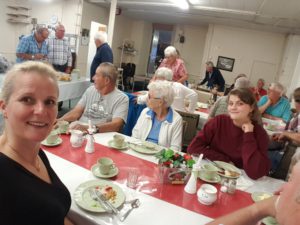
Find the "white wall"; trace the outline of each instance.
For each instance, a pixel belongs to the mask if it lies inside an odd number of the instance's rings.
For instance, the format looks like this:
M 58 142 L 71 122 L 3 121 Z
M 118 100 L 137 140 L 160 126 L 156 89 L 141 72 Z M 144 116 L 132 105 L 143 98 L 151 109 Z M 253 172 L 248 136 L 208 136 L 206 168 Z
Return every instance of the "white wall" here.
M 296 87 L 300 87 L 299 70 L 300 65 L 297 65 L 298 69 L 296 69 L 297 60 L 298 58 L 298 63 L 300 62 L 299 60 L 300 60 L 298 56 L 300 52 L 300 36 L 298 35 L 289 35 L 287 39 L 285 50 L 283 55 L 282 64 L 282 65 L 279 71 L 279 82 L 281 82 L 286 88 L 287 86 L 287 94 L 288 96 L 293 92 Z
M 257 78 L 260 77 L 265 78 L 269 82 L 274 81 L 278 79 L 279 71 L 278 72 L 280 66 L 285 45 L 286 37 L 284 34 L 265 32 L 218 25 L 210 25 L 209 31 L 207 36 L 205 57 L 202 62 L 209 60 L 212 60 L 216 65 L 218 56 L 223 56 L 235 59 L 234 67 L 232 72 L 221 70 L 222 73 L 227 84 L 231 84 L 238 73 L 245 73 L 250 79 L 253 84 L 256 83 Z M 203 77 L 206 66 L 202 65 Z
M 179 50 L 181 57 L 185 63 L 189 76 L 189 81 L 192 82 L 194 81 L 197 82 L 199 81 L 199 77 L 201 74 L 201 64 L 203 56 L 206 40 L 206 35 L 208 31 L 207 27 L 196 26 L 186 25 L 175 26 L 175 31 L 174 46 Z M 184 43 L 179 43 L 179 34 L 184 35 L 185 39 Z

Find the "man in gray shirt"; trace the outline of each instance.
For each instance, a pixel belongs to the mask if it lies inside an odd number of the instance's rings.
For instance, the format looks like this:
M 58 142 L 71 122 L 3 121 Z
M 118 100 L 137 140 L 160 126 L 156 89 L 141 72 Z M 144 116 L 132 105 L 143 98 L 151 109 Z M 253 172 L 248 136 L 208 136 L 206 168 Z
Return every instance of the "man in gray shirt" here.
M 97 68 L 95 76 L 93 77 L 94 85 L 89 87 L 85 92 L 80 100 L 75 107 L 69 112 L 59 119 L 71 122 L 79 121 L 70 125 L 70 128 L 86 131 L 88 127 L 88 120 L 91 120 L 97 131 L 102 132 L 120 131 L 125 123 L 126 123 L 129 103 L 128 97 L 122 92 L 116 88 L 117 75 L 117 71 L 114 65 L 106 62 L 107 63 L 101 63 L 99 67 Z

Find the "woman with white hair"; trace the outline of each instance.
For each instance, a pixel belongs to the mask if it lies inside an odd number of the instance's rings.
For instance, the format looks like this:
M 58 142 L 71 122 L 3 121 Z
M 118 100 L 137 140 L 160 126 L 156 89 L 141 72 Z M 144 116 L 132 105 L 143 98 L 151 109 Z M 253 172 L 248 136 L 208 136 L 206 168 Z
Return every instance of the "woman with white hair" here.
M 172 80 L 180 83 L 184 84 L 185 82 L 188 78 L 187 70 L 186 69 L 183 61 L 179 58 L 178 59 L 178 54 L 175 47 L 171 46 L 168 46 L 164 51 L 165 58 L 164 59 L 160 65 L 159 68 L 162 67 L 166 67 L 172 70 L 173 74 Z
M 261 113 L 263 117 L 274 120 L 281 120 L 285 122 L 289 121 L 291 117 L 290 103 L 289 102 L 283 95 L 285 90 L 284 86 L 277 82 L 273 83 L 272 82 L 270 86 L 268 89 L 268 94 L 260 98 L 259 102 L 258 103 L 259 110 Z
M 173 103 L 172 104 L 172 108 L 180 111 L 193 113 L 194 112 L 197 105 L 198 96 L 196 92 L 180 83 L 176 82 L 172 82 L 173 73 L 171 69 L 165 67 L 161 67 L 156 70 L 154 75 L 152 79 L 152 81 L 165 80 L 170 81 L 175 94 Z M 138 104 L 144 104 L 146 101 L 147 96 L 145 95 L 141 95 L 143 96 L 138 96 L 137 100 Z M 185 101 L 188 101 L 189 103 L 187 107 L 185 105 Z
M 132 132 L 132 137 L 134 137 L 146 141 L 152 142 L 165 147 L 168 148 L 179 151 L 181 150 L 182 134 L 182 119 L 180 115 L 170 107 L 173 101 L 174 97 L 174 92 L 170 82 L 166 81 L 152 81 L 148 86 L 149 91 L 148 96 L 147 105 L 148 107 L 143 110 Z

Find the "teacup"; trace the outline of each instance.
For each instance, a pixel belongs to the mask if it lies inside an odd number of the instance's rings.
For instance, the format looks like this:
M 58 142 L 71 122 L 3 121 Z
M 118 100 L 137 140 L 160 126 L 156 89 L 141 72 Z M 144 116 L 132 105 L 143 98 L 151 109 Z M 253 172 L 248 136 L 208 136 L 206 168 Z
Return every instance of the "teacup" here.
M 55 144 L 57 141 L 59 137 L 58 134 L 57 130 L 52 130 L 48 136 L 47 136 L 46 140 L 47 144 Z
M 217 189 L 213 186 L 209 184 L 203 184 L 199 189 L 197 192 L 198 201 L 201 203 L 205 205 L 210 205 L 214 203 L 217 199 Z
M 58 124 L 58 128 L 60 133 L 66 133 L 68 130 L 69 126 L 69 122 L 67 121 L 58 121 L 57 124 Z
M 98 159 L 98 163 L 100 172 L 101 174 L 105 175 L 109 174 L 111 170 L 115 168 L 115 167 L 114 163 L 112 159 L 107 157 L 103 157 L 103 158 Z
M 122 147 L 124 144 L 125 139 L 124 136 L 117 134 L 116 133 L 113 137 L 113 141 L 115 146 L 118 147 Z
M 211 164 L 204 164 L 203 166 L 202 164 L 202 169 L 201 173 L 203 174 L 203 177 L 209 180 L 215 179 L 213 178 L 217 175 L 218 169 L 217 167 Z

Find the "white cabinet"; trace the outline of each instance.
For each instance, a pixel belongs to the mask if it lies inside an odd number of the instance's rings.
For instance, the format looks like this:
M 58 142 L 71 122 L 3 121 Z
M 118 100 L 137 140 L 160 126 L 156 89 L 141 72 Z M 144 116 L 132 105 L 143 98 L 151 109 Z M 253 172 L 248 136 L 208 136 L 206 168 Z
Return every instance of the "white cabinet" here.
M 29 24 L 30 22 L 30 20 L 29 20 L 31 16 L 30 13 L 31 8 L 29 6 L 15 5 L 7 5 L 7 11 L 6 13 L 8 18 L 7 19 L 8 22 L 13 23 L 20 23 Z

